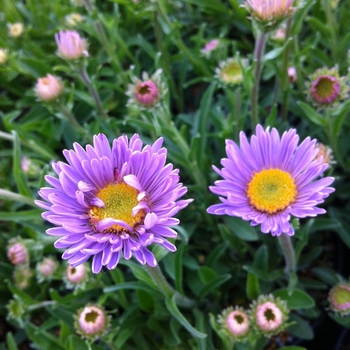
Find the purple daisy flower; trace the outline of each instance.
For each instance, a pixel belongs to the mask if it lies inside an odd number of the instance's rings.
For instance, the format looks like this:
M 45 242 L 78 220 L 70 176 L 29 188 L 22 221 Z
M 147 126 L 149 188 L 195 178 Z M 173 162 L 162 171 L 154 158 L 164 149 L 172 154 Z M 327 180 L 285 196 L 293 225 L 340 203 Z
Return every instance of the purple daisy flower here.
M 211 214 L 236 216 L 251 222 L 252 227 L 261 224 L 261 232 L 279 236 L 280 234 L 294 235 L 294 230 L 289 221 L 291 216 L 301 218 L 312 217 L 325 213 L 325 210 L 317 207 L 335 189 L 328 187 L 335 179 L 331 177 L 324 177 L 315 181 L 317 177 L 325 171 L 328 165 L 324 163 L 322 159 L 317 158 L 318 150 L 316 146 L 316 140 L 311 140 L 309 136 L 298 146 L 299 138 L 295 129 L 291 129 L 280 137 L 276 128 L 264 130 L 260 124 L 256 128 L 256 135 L 252 136 L 249 144 L 245 133 L 240 132 L 240 148 L 232 140 L 226 140 L 226 152 L 229 159 L 221 159 L 223 169 L 213 168 L 223 179 L 215 182 L 215 186 L 211 186 L 210 190 L 215 194 L 219 195 L 222 203 L 210 206 L 206 211 Z
M 67 259 L 70 265 L 75 267 L 83 263 L 93 256 L 92 271 L 97 274 L 105 265 L 108 269 L 115 269 L 122 255 L 129 260 L 133 254 L 140 263 L 154 267 L 157 263 L 148 246 L 154 242 L 173 252 L 177 249 L 167 238 L 175 238 L 178 234 L 170 227 L 179 224 L 179 220 L 172 217 L 193 200 L 177 200 L 188 191 L 179 181 L 179 169 L 173 169 L 173 164 L 166 164 L 166 148 L 161 148 L 163 139 L 159 138 L 152 146 L 147 145 L 142 149 L 142 141 L 136 133 L 130 140 L 125 135 L 115 139 L 111 148 L 105 135 L 99 134 L 93 138 L 93 146 L 87 144 L 86 151 L 78 144 L 74 143 L 74 150 L 64 150 L 63 153 L 69 164 L 62 162 L 53 163 L 53 169 L 59 177 L 46 176 L 46 180 L 52 187 L 42 188 L 38 193 L 46 202 L 36 200 L 36 204 L 47 211 L 42 214 L 43 218 L 58 226 L 47 230 L 47 235 L 61 236 L 55 243 L 55 248 L 66 249 L 61 258 Z

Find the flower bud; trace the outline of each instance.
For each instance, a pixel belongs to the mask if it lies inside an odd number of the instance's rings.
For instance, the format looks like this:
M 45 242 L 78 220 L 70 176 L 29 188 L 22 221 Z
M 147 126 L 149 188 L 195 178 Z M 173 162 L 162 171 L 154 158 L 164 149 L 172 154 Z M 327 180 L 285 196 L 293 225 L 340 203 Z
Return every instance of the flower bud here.
M 83 17 L 80 14 L 76 13 L 71 13 L 73 14 L 70 14 L 65 17 L 65 21 L 68 26 L 73 27 L 74 27 L 79 23 L 83 21 Z
M 331 289 L 329 293 L 328 300 L 330 304 L 331 309 L 335 312 L 342 315 L 346 315 L 350 314 L 350 284 L 346 283 L 339 283 Z
M 13 24 L 8 24 L 8 30 L 9 36 L 16 38 L 17 37 L 21 36 L 23 32 L 24 28 L 22 23 L 18 22 Z
M 218 321 L 227 335 L 237 340 L 244 340 L 249 331 L 250 326 L 248 317 L 245 311 L 241 308 L 236 307 L 234 310 L 232 307 L 225 309 L 219 317 Z
M 55 34 L 55 38 L 58 48 L 58 55 L 64 59 L 73 60 L 78 59 L 82 56 L 89 56 L 86 47 L 86 41 L 80 37 L 79 33 L 76 31 L 66 30 L 68 31 L 59 31 L 59 33 Z
M 8 55 L 7 56 L 8 50 L 6 49 L 0 48 L 0 65 L 5 63 L 7 61 Z
M 14 274 L 13 273 L 14 282 L 17 288 L 22 289 L 24 289 L 28 287 L 30 283 L 30 280 L 33 275 L 32 271 L 29 269 L 27 265 L 19 265 L 15 267 Z
M 56 270 L 58 266 L 57 262 L 54 259 L 47 257 L 42 262 L 37 264 L 36 268 L 38 281 L 41 282 L 44 280 L 50 280 L 52 276 Z
M 29 258 L 28 251 L 26 247 L 22 242 L 15 239 L 14 239 L 10 241 L 7 251 L 7 256 L 10 261 L 13 265 L 28 264 L 29 260 Z
M 63 89 L 63 85 L 61 79 L 50 74 L 46 74 L 48 75 L 45 77 L 39 78 L 35 87 L 35 92 L 38 98 L 44 101 L 50 101 L 57 98 L 61 93 Z
M 206 43 L 204 47 L 201 51 L 202 53 L 206 55 L 213 51 L 217 49 L 220 43 L 221 42 L 217 39 L 213 39 Z
M 292 85 L 293 84 L 297 81 L 297 72 L 295 67 L 291 66 L 292 67 L 289 67 L 287 72 L 288 74 L 289 81 Z
M 226 60 L 219 63 L 219 67 L 216 68 L 215 73 L 215 77 L 221 81 L 224 85 L 237 86 L 241 85 L 243 81 L 243 75 L 242 66 L 245 66 L 247 62 L 246 60 L 241 60 L 234 58 L 230 58 Z
M 67 288 L 69 289 L 73 289 L 77 291 L 84 288 L 86 283 L 88 279 L 88 270 L 86 266 L 86 264 L 82 264 L 75 267 L 69 266 L 67 266 L 67 268 L 65 272 L 63 277 Z
M 75 316 L 75 321 L 74 325 L 77 332 L 81 337 L 89 340 L 94 341 L 98 339 L 102 336 L 107 333 L 108 329 L 110 326 L 110 316 L 107 315 L 103 307 L 94 305 L 88 305 L 83 308 L 79 310 Z

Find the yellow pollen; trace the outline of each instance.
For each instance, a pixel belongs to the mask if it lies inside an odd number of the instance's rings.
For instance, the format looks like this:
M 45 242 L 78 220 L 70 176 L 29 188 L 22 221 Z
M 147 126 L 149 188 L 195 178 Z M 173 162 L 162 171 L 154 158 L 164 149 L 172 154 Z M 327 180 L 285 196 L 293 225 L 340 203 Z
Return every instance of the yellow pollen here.
M 145 214 L 144 210 L 140 210 L 135 216 L 132 216 L 132 209 L 139 203 L 137 199 L 138 191 L 134 188 L 124 183 L 119 183 L 115 184 L 111 184 L 101 189 L 96 196 L 104 202 L 104 208 L 101 208 L 94 206 L 90 209 L 89 214 L 91 218 L 91 223 L 96 224 L 103 219 L 110 218 L 125 221 L 129 226 L 133 227 L 141 222 L 144 218 Z M 116 232 L 125 231 L 126 229 L 119 225 L 113 225 L 105 231 L 112 232 Z
M 247 191 L 247 195 L 250 200 L 250 204 L 259 211 L 271 214 L 281 211 L 288 207 L 292 203 L 294 202 L 296 194 L 297 193 L 295 184 L 290 174 L 279 169 L 269 169 L 255 173 L 251 181 L 248 185 Z

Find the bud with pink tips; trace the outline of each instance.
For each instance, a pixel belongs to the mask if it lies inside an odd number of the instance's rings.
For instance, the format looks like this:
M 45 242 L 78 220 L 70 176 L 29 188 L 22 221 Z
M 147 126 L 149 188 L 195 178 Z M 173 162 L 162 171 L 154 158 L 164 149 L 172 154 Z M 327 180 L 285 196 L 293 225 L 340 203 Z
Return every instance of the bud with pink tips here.
M 74 289 L 74 293 L 75 293 L 80 289 L 84 289 L 87 282 L 89 278 L 88 271 L 86 264 L 82 264 L 75 267 L 68 265 L 64 273 L 63 278 L 67 289 Z
M 218 317 L 218 321 L 221 325 L 222 328 L 228 336 L 233 338 L 236 340 L 245 340 L 247 335 L 249 331 L 250 326 L 248 317 L 245 311 L 241 308 L 237 307 L 233 308 L 234 307 L 230 307 L 224 310 L 223 310 L 222 314 Z
M 294 66 L 290 66 L 292 67 L 289 67 L 287 72 L 288 74 L 289 81 L 292 85 L 293 84 L 297 81 L 297 72 L 295 67 Z
M 75 321 L 74 325 L 77 332 L 82 338 L 92 341 L 94 341 L 98 339 L 102 336 L 106 334 L 110 326 L 111 317 L 107 315 L 107 314 L 103 307 L 95 305 L 88 305 L 81 309 L 80 309 L 74 317 Z
M 29 260 L 28 250 L 27 249 L 23 242 L 20 242 L 22 241 L 16 239 L 12 239 L 9 243 L 7 250 L 7 256 L 11 263 L 14 265 L 28 264 Z
M 63 84 L 60 78 L 54 76 L 50 74 L 47 74 L 47 76 L 39 78 L 35 87 L 35 91 L 36 95 L 40 100 L 45 101 L 51 101 L 55 99 L 62 93 L 63 89 Z
M 83 56 L 89 56 L 89 55 L 86 49 L 87 44 L 85 40 L 81 38 L 81 37 L 77 31 L 65 30 L 67 31 L 59 31 L 59 33 L 55 34 L 55 38 L 58 48 L 58 55 L 64 59 L 73 60 L 79 59 Z
M 38 282 L 41 282 L 45 280 L 50 280 L 57 269 L 58 265 L 57 260 L 56 262 L 53 258 L 47 257 L 45 258 L 44 258 L 42 262 L 37 264 L 36 269 Z

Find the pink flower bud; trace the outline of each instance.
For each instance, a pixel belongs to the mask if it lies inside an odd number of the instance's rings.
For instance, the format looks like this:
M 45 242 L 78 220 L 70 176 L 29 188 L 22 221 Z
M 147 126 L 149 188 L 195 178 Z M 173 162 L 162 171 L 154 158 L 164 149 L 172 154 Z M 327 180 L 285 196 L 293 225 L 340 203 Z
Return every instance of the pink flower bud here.
M 19 242 L 17 242 L 12 245 L 10 245 L 7 251 L 7 256 L 10 261 L 13 265 L 26 264 L 27 264 L 29 260 L 27 248 L 25 247 L 23 243 Z
M 48 73 L 46 77 L 39 78 L 35 87 L 35 92 L 38 98 L 44 101 L 49 101 L 54 99 L 58 97 L 61 93 L 63 89 L 63 85 L 60 79 Z
M 77 284 L 82 282 L 86 278 L 87 272 L 86 266 L 83 264 L 82 264 L 75 267 L 69 266 L 67 267 L 66 274 L 67 280 L 72 284 Z
M 344 315 L 348 315 L 350 312 L 350 284 L 348 283 L 339 283 L 331 289 L 329 293 L 328 300 L 333 311 L 339 314 Z
M 235 337 L 239 337 L 243 336 L 247 334 L 249 330 L 249 321 L 247 316 L 246 313 L 238 309 L 229 313 L 226 318 L 226 324 L 227 328 L 231 334 Z
M 157 85 L 151 80 L 146 80 L 148 81 L 141 82 L 136 85 L 135 90 L 135 96 L 137 100 L 142 106 L 151 107 L 155 105 L 158 102 L 159 98 L 159 90 Z
M 293 84 L 294 83 L 297 81 L 297 73 L 296 68 L 292 66 L 288 68 L 288 74 L 289 82 Z
M 44 277 L 50 277 L 55 271 L 57 267 L 57 263 L 51 258 L 45 258 L 41 263 L 37 265 L 37 268 L 40 274 Z
M 259 329 L 263 331 L 271 332 L 275 331 L 282 325 L 283 321 L 283 315 L 282 311 L 278 308 L 276 304 L 272 302 L 266 302 L 257 306 L 256 315 L 256 323 Z
M 310 94 L 311 93 L 312 98 L 318 103 L 321 104 L 331 104 L 338 99 L 338 98 L 340 96 L 341 86 L 339 81 L 335 76 L 325 75 L 324 76 L 320 76 L 316 78 L 316 80 L 312 82 Z
M 219 45 L 219 41 L 218 39 L 214 39 L 210 41 L 205 44 L 203 51 L 206 53 L 210 52 L 216 49 Z
M 87 57 L 88 53 L 86 49 L 86 40 L 82 39 L 77 31 L 72 31 L 69 30 L 65 31 L 59 31 L 59 33 L 55 35 L 55 39 L 58 46 L 58 53 L 62 58 L 67 59 L 79 59 L 83 55 Z

